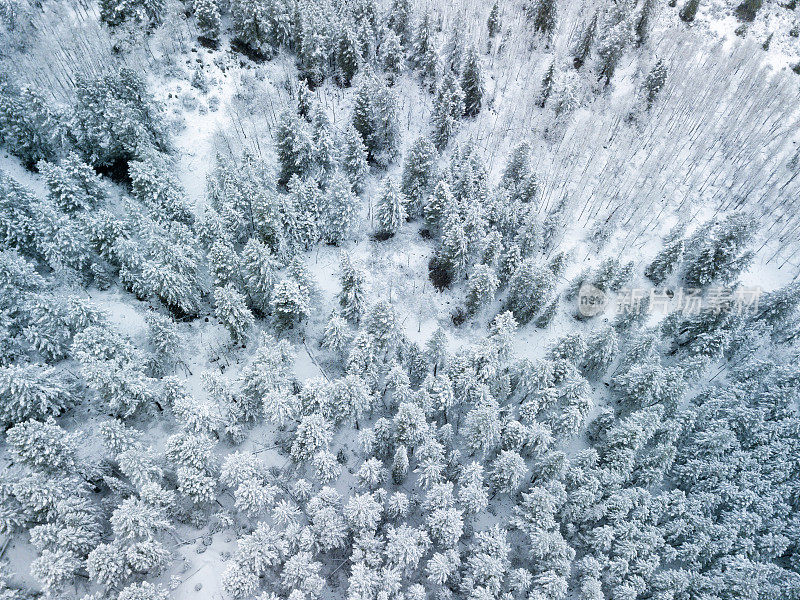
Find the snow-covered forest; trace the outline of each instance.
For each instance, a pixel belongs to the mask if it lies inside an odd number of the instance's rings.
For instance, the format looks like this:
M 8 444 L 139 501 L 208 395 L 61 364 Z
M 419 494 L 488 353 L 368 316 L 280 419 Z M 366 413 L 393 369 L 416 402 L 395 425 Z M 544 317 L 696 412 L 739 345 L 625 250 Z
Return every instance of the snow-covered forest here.
M 0 600 L 800 600 L 800 7 L 791 0 L 0 0 Z

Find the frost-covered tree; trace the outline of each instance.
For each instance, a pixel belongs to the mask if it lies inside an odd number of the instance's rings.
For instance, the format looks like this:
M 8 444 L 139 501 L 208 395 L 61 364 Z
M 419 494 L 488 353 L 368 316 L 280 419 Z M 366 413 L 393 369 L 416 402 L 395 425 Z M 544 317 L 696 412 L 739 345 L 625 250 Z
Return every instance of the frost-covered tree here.
M 478 55 L 474 47 L 471 47 L 467 54 L 463 71 L 461 75 L 461 88 L 464 94 L 464 115 L 472 117 L 479 113 L 483 105 L 484 89 L 483 77 L 479 60 Z
M 358 193 L 362 190 L 368 170 L 368 158 L 367 149 L 359 132 L 350 122 L 345 129 L 340 154 L 341 169 L 346 173 L 354 191 Z
M 333 434 L 331 426 L 325 418 L 319 414 L 313 414 L 302 417 L 295 432 L 295 437 L 291 447 L 291 454 L 293 459 L 299 462 L 309 460 L 320 450 L 325 450 L 329 447 Z
M 44 178 L 48 188 L 48 196 L 62 211 L 70 213 L 84 211 L 95 207 L 106 198 L 106 192 L 100 178 L 90 166 L 81 160 L 77 154 L 71 152 L 58 164 L 51 164 L 43 161 L 37 164 L 37 168 Z
M 258 312 L 266 312 L 269 308 L 269 302 L 271 298 L 272 289 L 276 282 L 279 264 L 272 250 L 265 244 L 253 236 L 248 240 L 241 253 L 240 262 L 246 295 L 251 306 Z
M 431 118 L 432 132 L 431 137 L 436 148 L 440 151 L 444 149 L 452 138 L 456 131 L 461 117 L 464 113 L 464 93 L 453 71 L 447 70 L 437 89 Z
M 616 357 L 619 349 L 619 340 L 616 331 L 611 327 L 607 327 L 598 331 L 589 338 L 586 344 L 586 350 L 583 356 L 583 367 L 588 375 L 600 376 L 609 367 Z
M 659 94 L 663 88 L 667 78 L 668 70 L 666 65 L 662 59 L 658 59 L 647 75 L 643 83 L 642 92 L 645 99 L 647 109 L 650 110 Z
M 479 264 L 474 266 L 468 279 L 467 287 L 466 306 L 468 313 L 474 314 L 489 303 L 493 301 L 499 285 L 498 279 L 493 268 L 488 265 L 483 264 Z
M 519 322 L 525 323 L 531 320 L 547 303 L 555 285 L 554 278 L 551 270 L 545 265 L 539 263 L 533 259 L 527 259 L 517 268 L 509 283 L 508 307 Z
M 487 21 L 487 27 L 488 35 L 490 39 L 494 38 L 501 30 L 500 12 L 499 3 L 495 1 L 490 11 Z
M 237 343 L 242 343 L 247 339 L 248 333 L 254 324 L 254 316 L 248 307 L 244 296 L 237 291 L 231 283 L 223 287 L 214 288 L 215 315 L 229 332 L 233 340 Z
M 654 284 L 659 285 L 673 272 L 677 264 L 683 258 L 685 243 L 683 237 L 683 232 L 685 228 L 682 224 L 677 224 L 664 239 L 664 248 L 660 251 L 649 265 L 645 268 L 645 276 L 649 278 Z
M 330 179 L 326 193 L 321 216 L 321 224 L 320 228 L 324 239 L 329 244 L 338 245 L 345 241 L 350 234 L 355 224 L 359 202 L 357 197 L 352 190 L 352 185 L 345 175 L 337 172 Z
M 368 160 L 384 166 L 393 160 L 398 151 L 399 139 L 396 111 L 396 99 L 393 93 L 382 79 L 373 73 L 366 72 L 355 96 L 352 120 L 352 124 L 361 137 L 367 152 Z
M 394 85 L 403 67 L 405 60 L 400 37 L 390 30 L 386 32 L 380 48 L 379 60 L 386 76 L 387 83 L 390 87 Z
M 57 150 L 59 133 L 62 127 L 59 115 L 45 100 L 39 92 L 31 87 L 17 88 L 5 79 L 0 84 L 0 142 L 12 154 L 20 158 L 26 167 L 32 169 L 42 160 L 48 161 L 53 159 Z
M 298 175 L 301 179 L 310 175 L 315 165 L 314 158 L 314 138 L 310 124 L 295 112 L 287 111 L 281 116 L 276 135 L 276 146 L 280 167 L 278 183 L 285 186 L 293 176 Z
M 384 181 L 383 189 L 376 206 L 376 218 L 378 222 L 377 234 L 383 239 L 386 239 L 394 235 L 405 221 L 407 216 L 405 206 L 405 199 L 395 180 L 388 178 Z
M 0 420 L 5 424 L 20 423 L 29 419 L 43 419 L 50 416 L 57 416 L 74 403 L 74 384 L 66 373 L 57 371 L 50 367 L 38 364 L 11 364 L 0 368 Z
M 498 490 L 505 493 L 513 493 L 519 488 L 528 470 L 524 460 L 518 453 L 510 450 L 502 450 L 494 462 L 492 474 L 492 481 Z
M 687 285 L 695 287 L 703 287 L 715 281 L 726 284 L 732 282 L 753 258 L 753 252 L 747 249 L 755 235 L 756 222 L 750 217 L 742 214 L 734 213 L 717 222 L 707 223 L 691 236 L 686 244 L 685 270 L 683 278 Z
M 212 42 L 216 42 L 219 40 L 221 25 L 221 19 L 219 7 L 216 0 L 193 0 L 192 6 L 197 20 L 197 26 L 202 37 Z
M 364 285 L 364 275 L 359 268 L 354 265 L 346 252 L 342 252 L 340 258 L 340 291 L 338 295 L 338 299 L 342 315 L 349 321 L 353 323 L 358 323 L 365 312 L 366 306 L 366 301 Z
M 549 42 L 555 30 L 557 18 L 557 4 L 556 0 L 537 0 L 527 7 L 526 14 L 531 22 L 535 32 L 541 32 Z
M 413 218 L 420 216 L 434 180 L 436 159 L 437 157 L 435 149 L 429 138 L 423 135 L 417 138 L 409 150 L 404 162 L 401 186 L 402 192 L 406 199 L 408 215 Z
M 32 419 L 15 425 L 7 431 L 6 440 L 10 450 L 21 462 L 35 469 L 41 469 L 47 471 L 68 473 L 76 468 L 77 441 L 74 435 L 69 435 L 50 417 L 47 421 L 41 422 Z
M 271 305 L 277 326 L 282 329 L 288 328 L 308 317 L 311 311 L 310 298 L 310 291 L 303 283 L 299 282 L 293 277 L 284 277 L 275 286 L 272 292 Z
M 679 15 L 682 20 L 688 23 L 694 21 L 697 12 L 700 4 L 700 0 L 686 0 L 679 12 Z
M 80 76 L 76 82 L 75 98 L 69 122 L 69 137 L 84 159 L 93 166 L 115 170 L 126 166 L 129 161 L 142 158 L 150 151 L 166 151 L 169 145 L 161 108 L 153 99 L 140 75 L 127 68 L 123 68 L 91 80 Z

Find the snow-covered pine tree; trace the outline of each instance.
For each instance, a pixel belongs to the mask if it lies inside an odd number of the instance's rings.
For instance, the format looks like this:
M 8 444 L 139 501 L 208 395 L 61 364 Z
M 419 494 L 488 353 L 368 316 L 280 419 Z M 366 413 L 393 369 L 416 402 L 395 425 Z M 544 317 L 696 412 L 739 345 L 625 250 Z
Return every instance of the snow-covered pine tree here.
M 663 88 L 666 81 L 668 71 L 666 65 L 662 59 L 658 59 L 653 67 L 648 73 L 643 83 L 643 95 L 645 99 L 647 110 L 651 109 L 654 102 Z
M 272 289 L 276 281 L 279 264 L 270 248 L 254 236 L 248 240 L 241 253 L 241 268 L 247 297 L 253 309 L 261 313 L 268 311 Z
M 541 83 L 538 104 L 542 108 L 544 108 L 553 91 L 555 76 L 555 63 L 553 60 L 546 71 Z
M 372 72 L 367 70 L 356 94 L 353 111 L 352 122 L 355 129 L 360 134 L 367 152 L 368 160 L 383 166 L 388 165 L 398 153 L 399 137 L 396 112 L 396 98 L 383 79 Z
M 547 266 L 539 263 L 533 258 L 524 261 L 516 270 L 509 283 L 508 307 L 519 322 L 526 323 L 532 319 L 539 310 L 543 308 L 548 301 L 555 285 L 553 274 Z
M 466 307 L 469 314 L 474 315 L 482 308 L 494 300 L 499 284 L 495 271 L 491 266 L 483 264 L 479 264 L 474 266 L 469 276 L 467 284 Z
M 714 281 L 729 283 L 735 280 L 741 271 L 747 267 L 753 257 L 753 253 L 747 249 L 755 236 L 756 222 L 752 217 L 734 212 L 720 221 L 707 224 L 690 237 L 686 245 L 685 271 L 683 277 L 686 284 L 693 287 L 703 287 Z
M 519 488 L 528 470 L 524 460 L 517 452 L 510 450 L 502 450 L 495 460 L 492 475 L 492 479 L 495 486 L 500 492 L 512 494 Z
M 57 166 L 43 161 L 37 164 L 37 168 L 44 178 L 48 188 L 48 196 L 60 210 L 69 213 L 84 211 L 95 207 L 105 199 L 107 194 L 100 178 L 90 166 L 81 160 L 77 154 L 69 153 Z
M 642 47 L 648 40 L 652 25 L 656 17 L 657 5 L 656 0 L 644 0 L 641 7 L 636 23 L 635 29 L 636 33 L 636 45 Z
M 377 232 L 378 236 L 382 239 L 387 239 L 395 235 L 406 219 L 405 199 L 396 181 L 387 177 L 384 181 L 383 189 L 376 206 L 376 218 L 378 223 Z
M 232 32 L 234 37 L 255 51 L 262 51 L 267 48 L 271 40 L 271 26 L 269 18 L 269 5 L 267 0 L 233 0 L 230 4 L 230 10 L 232 25 Z
M 683 256 L 685 243 L 683 237 L 683 233 L 686 225 L 678 223 L 669 233 L 664 239 L 664 247 L 646 268 L 644 273 L 654 284 L 659 285 L 672 273 L 676 266 Z
M 445 179 L 440 179 L 437 183 L 432 193 L 425 203 L 423 211 L 426 225 L 433 234 L 437 233 L 444 223 L 446 215 L 455 212 L 456 201 L 452 193 L 449 185 Z
M 535 0 L 526 10 L 527 17 L 532 23 L 535 32 L 543 34 L 548 43 L 552 36 L 555 30 L 557 18 L 557 4 L 556 0 Z
M 346 252 L 342 252 L 340 256 L 340 285 L 341 289 L 338 296 L 339 303 L 342 315 L 352 323 L 358 323 L 365 312 L 366 302 L 364 283 L 364 275 L 357 267 L 353 265 L 349 256 Z
M 443 150 L 453 136 L 458 126 L 459 120 L 464 113 L 464 93 L 457 80 L 457 76 L 452 70 L 448 70 L 445 74 L 437 89 L 431 118 L 432 132 L 431 138 L 438 150 Z
M 393 0 L 389 11 L 387 25 L 394 33 L 398 35 L 404 48 L 408 49 L 413 33 L 411 20 L 412 18 L 412 8 L 410 0 Z
M 20 423 L 29 419 L 41 419 L 51 416 L 57 416 L 73 404 L 74 398 L 74 385 L 66 373 L 56 371 L 52 368 L 41 364 L 26 364 L 18 363 L 0 367 L 0 420 L 5 424 Z
M 403 68 L 405 60 L 400 38 L 395 32 L 388 30 L 385 35 L 380 48 L 379 56 L 379 60 L 385 74 L 387 83 L 390 87 L 394 85 Z
M 288 111 L 281 116 L 276 135 L 276 144 L 280 168 L 278 180 L 279 184 L 286 185 L 295 174 L 301 178 L 310 175 L 315 165 L 314 160 L 314 139 L 311 128 L 307 122 L 295 113 Z
M 402 191 L 407 201 L 407 213 L 412 219 L 421 216 L 424 204 L 435 177 L 435 169 L 437 156 L 436 151 L 428 136 L 421 135 L 414 143 L 409 150 L 404 162 L 401 186 Z
M 582 31 L 573 52 L 573 65 L 577 70 L 585 63 L 591 52 L 597 32 L 598 24 L 598 14 L 595 12 L 589 22 L 584 24 Z
M 587 342 L 586 346 L 586 350 L 583 357 L 583 368 L 587 374 L 596 377 L 602 375 L 615 359 L 619 350 L 619 340 L 616 331 L 611 327 L 605 327 L 592 335 Z
M 193 0 L 192 4 L 197 21 L 197 26 L 200 32 L 201 37 L 213 43 L 218 42 L 220 34 L 221 24 L 221 19 L 219 7 L 216 0 Z
M 351 22 L 345 21 L 339 29 L 336 47 L 336 78 L 340 85 L 344 87 L 350 87 L 353 79 L 357 73 L 362 60 L 360 55 L 359 42 Z
M 700 0 L 686 0 L 679 12 L 679 17 L 685 22 L 690 23 L 694 20 L 700 4 Z
M 148 326 L 148 340 L 153 351 L 152 359 L 153 371 L 160 375 L 166 374 L 179 359 L 181 346 L 181 341 L 177 326 L 174 320 L 170 317 L 153 311 L 147 314 L 145 318 Z
M 293 277 L 285 277 L 277 283 L 273 289 L 270 303 L 278 329 L 287 329 L 309 316 L 311 312 L 310 291 Z
M 27 169 L 33 169 L 41 160 L 48 161 L 53 159 L 58 147 L 58 137 L 62 126 L 57 112 L 53 110 L 38 91 L 30 87 L 17 88 L 5 79 L 0 82 L 0 142 L 12 154 L 20 158 Z
M 363 188 L 366 176 L 369 170 L 367 149 L 361 136 L 352 123 L 349 123 L 345 129 L 342 150 L 340 154 L 341 168 L 346 174 L 352 185 L 353 190 L 359 194 Z
M 233 284 L 228 284 L 223 287 L 214 287 L 214 293 L 215 315 L 230 333 L 231 337 L 235 342 L 240 344 L 246 341 L 249 330 L 254 326 L 254 317 L 247 305 L 245 297 L 234 288 Z
M 474 47 L 469 48 L 465 62 L 460 84 L 464 94 L 464 113 L 466 116 L 473 117 L 479 113 L 483 105 L 484 91 L 483 77 L 479 60 L 478 55 Z
M 496 0 L 491 8 L 487 22 L 488 37 L 491 39 L 495 37 L 500 32 L 502 27 L 500 19 L 500 10 L 498 1 Z
M 329 244 L 338 245 L 345 241 L 350 234 L 355 223 L 360 199 L 353 193 L 351 183 L 343 173 L 335 172 L 329 181 L 320 217 L 320 226 L 324 240 Z

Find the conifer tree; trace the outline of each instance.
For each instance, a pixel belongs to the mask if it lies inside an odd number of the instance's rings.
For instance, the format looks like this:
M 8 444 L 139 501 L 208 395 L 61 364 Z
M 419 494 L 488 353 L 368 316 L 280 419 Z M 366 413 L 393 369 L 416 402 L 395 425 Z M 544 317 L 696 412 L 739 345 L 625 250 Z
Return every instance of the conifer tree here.
M 548 301 L 555 284 L 552 272 L 545 265 L 541 265 L 532 259 L 526 259 L 518 268 L 509 283 L 508 307 L 513 313 L 515 318 L 522 323 L 526 323 L 532 319 L 539 310 L 543 308 Z
M 392 179 L 387 178 L 384 182 L 384 187 L 376 207 L 376 217 L 378 224 L 377 233 L 381 238 L 386 239 L 393 236 L 399 229 L 406 219 L 405 200 L 396 182 Z
M 73 403 L 73 385 L 64 374 L 44 365 L 30 364 L 12 364 L 0 367 L 0 420 L 5 424 L 20 423 L 28 419 L 41 419 L 51 416 L 57 416 Z
M 437 233 L 444 223 L 445 217 L 455 207 L 456 201 L 452 193 L 449 185 L 445 179 L 440 179 L 424 206 L 423 212 L 426 224 L 430 231 Z
M 352 191 L 350 182 L 344 174 L 337 172 L 332 176 L 325 194 L 325 199 L 321 216 L 321 227 L 323 239 L 329 244 L 338 245 L 345 241 L 350 234 L 355 223 L 358 205 L 358 198 Z
M 482 73 L 477 53 L 472 46 L 468 52 L 461 78 L 461 87 L 464 93 L 464 115 L 472 117 L 479 113 L 482 107 L 484 92 L 484 86 Z
M 721 221 L 708 224 L 700 229 L 688 240 L 686 250 L 686 266 L 684 277 L 686 284 L 695 287 L 703 287 L 716 280 L 725 283 L 731 283 L 752 260 L 753 254 L 748 248 L 755 234 L 756 222 L 749 216 L 737 213 L 733 213 Z
M 555 78 L 555 62 L 551 62 L 542 80 L 539 96 L 538 105 L 542 108 L 544 108 L 553 90 Z
M 40 162 L 37 167 L 44 178 L 48 188 L 48 197 L 63 211 L 69 213 L 84 211 L 93 208 L 105 199 L 106 194 L 100 178 L 89 165 L 83 162 L 77 154 L 71 153 L 57 165 L 44 162 Z
M 494 38 L 501 30 L 500 11 L 498 1 L 496 0 L 491 8 L 487 23 L 488 35 L 490 39 Z
M 392 465 L 392 477 L 395 484 L 398 485 L 402 484 L 408 471 L 409 465 L 407 450 L 404 445 L 399 445 L 395 452 Z
M 0 83 L 0 142 L 14 155 L 21 159 L 26 168 L 31 169 L 42 160 L 51 161 L 55 156 L 59 131 L 61 126 L 58 115 L 33 88 L 25 87 L 19 90 L 3 79 Z
M 555 30 L 557 15 L 557 5 L 556 0 L 535 0 L 531 6 L 527 9 L 528 19 L 532 21 L 533 27 L 535 32 L 541 32 L 549 42 Z
M 428 196 L 429 190 L 434 178 L 435 163 L 437 157 L 435 149 L 427 136 L 421 135 L 412 145 L 407 155 L 404 163 L 401 186 L 402 191 L 407 201 L 407 212 L 411 218 L 421 216 L 424 203 Z
M 573 52 L 573 64 L 577 70 L 585 63 L 591 52 L 594 41 L 597 33 L 598 21 L 598 16 L 596 12 L 589 23 L 585 24 L 577 44 Z
M 636 42 L 637 46 L 642 46 L 647 42 L 652 24 L 653 21 L 656 16 L 657 5 L 655 0 L 644 0 L 636 23 Z
M 412 51 L 411 55 L 414 66 L 418 69 L 420 69 L 429 50 L 434 44 L 433 26 L 429 15 L 426 11 L 423 15 L 416 30 L 414 38 Z
M 276 282 L 279 265 L 269 247 L 255 237 L 250 238 L 241 253 L 241 264 L 246 294 L 254 310 L 263 313 L 268 310 L 272 289 Z
M 221 24 L 220 10 L 217 4 L 216 0 L 193 0 L 193 8 L 196 16 L 198 28 L 202 37 L 216 43 L 219 39 Z
M 266 0 L 234 0 L 229 4 L 234 36 L 255 51 L 262 51 L 269 43 L 271 29 L 269 19 L 269 10 Z
M 341 288 L 338 297 L 342 315 L 349 321 L 353 323 L 358 323 L 365 312 L 366 302 L 363 273 L 353 265 L 348 254 L 343 251 L 340 258 L 340 284 Z
M 310 293 L 306 286 L 297 281 L 294 277 L 285 277 L 277 283 L 273 289 L 270 303 L 272 308 L 277 328 L 286 329 L 301 321 L 310 315 L 311 310 L 310 301 Z
M 667 68 L 662 59 L 659 59 L 653 67 L 648 73 L 643 83 L 643 93 L 646 101 L 647 111 L 651 108 L 661 90 L 663 89 L 667 76 Z
M 359 69 L 361 59 L 358 40 L 352 28 L 352 24 L 346 21 L 339 30 L 336 48 L 336 65 L 337 69 L 336 74 L 337 81 L 344 87 L 350 87 L 352 81 Z
M 493 300 L 499 284 L 497 277 L 494 270 L 491 266 L 483 264 L 478 264 L 473 267 L 468 280 L 467 288 L 466 307 L 469 314 L 474 314 Z
M 276 142 L 280 169 L 278 181 L 280 185 L 286 185 L 294 175 L 303 178 L 310 174 L 314 166 L 314 144 L 311 129 L 302 118 L 292 112 L 287 112 L 282 115 L 276 135 Z
M 679 17 L 685 22 L 689 23 L 694 21 L 697 12 L 700 4 L 700 0 L 686 0 L 685 4 L 684 4 L 679 12 Z
M 341 168 L 347 175 L 355 192 L 360 193 L 363 188 L 366 176 L 368 172 L 368 154 L 362 137 L 352 124 L 348 124 L 345 130 L 343 144 L 343 148 L 341 154 Z
M 758 12 L 761 8 L 763 4 L 763 0 L 745 0 L 738 5 L 735 11 L 736 16 L 741 20 L 745 22 L 750 22 L 754 21 Z
M 387 83 L 390 87 L 394 85 L 403 68 L 404 58 L 400 37 L 392 31 L 387 31 L 380 48 L 380 54 L 379 59 L 386 76 Z
M 368 160 L 385 166 L 397 155 L 399 140 L 399 134 L 396 119 L 396 99 L 394 95 L 382 79 L 373 73 L 367 72 L 356 94 L 354 105 L 352 121 L 354 128 L 360 134 L 367 152 Z
M 408 48 L 411 42 L 412 30 L 411 17 L 412 19 L 412 9 L 410 0 L 393 0 L 389 11 L 388 20 L 388 26 L 399 38 L 404 48 Z
M 231 283 L 223 287 L 216 287 L 214 291 L 215 313 L 217 317 L 226 328 L 235 342 L 241 343 L 246 340 L 248 332 L 254 324 L 254 318 L 246 303 L 245 299 L 235 288 Z
M 457 81 L 454 71 L 448 70 L 437 89 L 431 121 L 432 125 L 432 139 L 436 147 L 440 151 L 444 149 L 456 131 L 459 120 L 464 113 L 464 93 Z
M 672 273 L 676 266 L 683 256 L 685 243 L 682 236 L 685 226 L 679 224 L 671 231 L 664 241 L 664 248 L 659 252 L 651 263 L 646 268 L 644 273 L 654 284 L 659 285 Z

